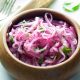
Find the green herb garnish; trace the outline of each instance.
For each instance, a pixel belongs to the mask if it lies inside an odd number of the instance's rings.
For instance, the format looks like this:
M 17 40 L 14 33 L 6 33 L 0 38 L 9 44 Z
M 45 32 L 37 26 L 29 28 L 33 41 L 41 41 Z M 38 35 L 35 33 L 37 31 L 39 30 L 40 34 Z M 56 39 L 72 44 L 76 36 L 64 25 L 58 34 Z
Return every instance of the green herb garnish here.
M 71 52 L 71 48 L 64 46 L 65 47 L 61 50 L 66 54 L 67 54 Z
M 43 58 L 41 57 L 38 62 L 38 63 L 40 66 L 43 62 Z
M 8 37 L 10 38 L 10 42 L 13 43 L 14 43 L 13 36 Z
M 66 11 L 71 12 L 73 12 L 79 9 L 80 7 L 80 3 L 72 2 L 65 2 L 63 5 L 63 7 Z
M 41 31 L 39 32 L 44 32 L 45 30 L 41 25 L 39 29 Z

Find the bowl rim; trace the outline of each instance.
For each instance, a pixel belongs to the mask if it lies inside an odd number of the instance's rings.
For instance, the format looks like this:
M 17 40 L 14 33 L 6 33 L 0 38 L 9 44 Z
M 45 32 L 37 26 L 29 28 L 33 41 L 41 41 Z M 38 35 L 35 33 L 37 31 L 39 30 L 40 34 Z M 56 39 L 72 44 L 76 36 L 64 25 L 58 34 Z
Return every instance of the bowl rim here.
M 78 53 L 77 52 L 79 51 L 80 45 L 80 37 L 78 28 L 77 27 L 76 28 L 77 24 L 73 22 L 75 21 L 70 18 L 68 17 L 70 16 L 67 16 L 64 14 L 60 12 L 56 11 L 52 10 L 54 9 L 44 8 L 35 8 L 37 9 L 32 9 L 24 11 L 20 13 L 15 16 L 13 17 L 15 18 L 10 19 L 9 23 L 8 21 L 6 22 L 8 22 L 6 27 L 6 25 L 5 24 L 6 28 L 4 28 L 3 37 L 3 42 L 5 49 L 10 57 L 13 59 L 14 59 L 14 61 L 18 62 L 20 64 L 26 66 L 24 67 L 28 67 L 36 69 L 47 69 L 56 68 L 66 65 L 64 64 L 68 64 L 68 62 L 69 62 L 75 58 L 75 57 Z M 69 22 L 73 24 L 75 27 L 78 38 L 78 42 L 77 47 L 73 54 L 70 56 L 72 57 L 70 57 L 66 60 L 58 64 L 53 65 L 49 66 L 36 66 L 26 63 L 25 63 L 18 59 L 13 55 L 9 49 L 7 44 L 6 41 L 6 33 L 9 26 L 9 24 L 10 26 L 12 21 L 17 19 L 18 17 L 22 16 L 26 13 L 35 12 L 35 11 L 39 11 L 39 10 L 53 12 L 58 13 L 58 14 L 63 16 L 64 17 L 69 20 Z

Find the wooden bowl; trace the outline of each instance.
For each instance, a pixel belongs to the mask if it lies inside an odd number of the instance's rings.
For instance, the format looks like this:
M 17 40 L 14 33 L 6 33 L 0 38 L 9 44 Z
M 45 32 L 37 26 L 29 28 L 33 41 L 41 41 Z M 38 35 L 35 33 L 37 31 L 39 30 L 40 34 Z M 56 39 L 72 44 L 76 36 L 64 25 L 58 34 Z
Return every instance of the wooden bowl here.
M 54 11 L 50 9 L 44 8 L 37 8 L 39 9 L 34 9 L 28 10 L 14 16 L 14 17 L 7 21 L 5 25 L 2 29 L 0 33 L 0 52 L 1 56 L 0 57 L 2 65 L 3 65 L 10 74 L 14 77 L 19 80 L 63 80 L 67 79 L 68 80 L 68 78 L 77 72 L 77 67 L 79 66 L 80 58 L 80 34 L 79 25 L 77 24 L 76 23 L 74 20 L 61 13 Z M 54 18 L 66 21 L 68 23 L 74 27 L 77 33 L 78 38 L 78 42 L 77 47 L 75 51 L 71 57 L 65 61 L 59 64 L 50 66 L 43 67 L 30 65 L 19 60 L 11 53 L 7 45 L 6 40 L 6 33 L 9 28 L 10 26 L 11 28 L 11 25 L 17 24 L 17 23 L 26 18 L 31 18 L 37 16 L 42 16 L 47 12 L 51 13 L 54 17 Z

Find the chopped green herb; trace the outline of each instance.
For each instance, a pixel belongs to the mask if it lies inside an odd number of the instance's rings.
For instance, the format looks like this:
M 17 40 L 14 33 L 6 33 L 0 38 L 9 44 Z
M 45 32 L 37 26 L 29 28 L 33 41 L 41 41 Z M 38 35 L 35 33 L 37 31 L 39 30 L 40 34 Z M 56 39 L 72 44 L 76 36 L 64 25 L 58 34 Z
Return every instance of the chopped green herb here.
M 67 54 L 71 52 L 71 48 L 64 46 L 64 48 L 62 49 L 65 54 Z
M 80 3 L 70 2 L 65 2 L 63 6 L 64 9 L 69 12 L 73 12 L 79 9 L 80 7 Z
M 14 43 L 13 36 L 10 36 L 10 42 L 13 43 Z
M 41 31 L 39 32 L 44 32 L 45 30 L 41 25 L 39 29 Z
M 43 58 L 41 57 L 38 62 L 40 66 L 43 62 Z

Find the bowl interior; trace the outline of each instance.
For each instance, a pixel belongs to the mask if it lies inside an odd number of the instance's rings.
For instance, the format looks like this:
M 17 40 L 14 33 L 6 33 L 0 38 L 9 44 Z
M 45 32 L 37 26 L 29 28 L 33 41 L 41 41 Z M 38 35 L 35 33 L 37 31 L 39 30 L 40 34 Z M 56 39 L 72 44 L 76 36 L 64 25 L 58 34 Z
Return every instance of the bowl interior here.
M 70 21 L 72 20 L 70 20 L 64 15 L 58 12 L 52 10 L 46 9 L 32 9 L 34 10 L 26 11 L 17 16 L 15 17 L 17 18 L 13 19 L 12 24 L 10 27 L 11 29 L 11 26 L 16 24 L 25 19 L 28 20 L 33 18 L 37 16 L 42 17 L 44 17 L 44 14 L 47 13 L 51 13 L 53 17 L 54 21 L 56 18 L 56 20 L 60 20 L 65 21 L 70 25 L 74 26 L 74 24 Z
M 14 25 L 25 19 L 31 19 L 37 16 L 42 16 L 40 17 L 44 16 L 45 13 L 51 13 L 54 19 L 58 20 L 62 20 L 67 22 L 68 24 L 73 26 L 75 29 L 77 34 L 78 35 L 76 26 L 72 20 L 70 19 L 68 19 L 70 18 L 58 12 L 52 11 L 54 10 L 46 9 L 32 9 L 34 10 L 30 10 L 23 12 L 12 19 L 12 24 L 9 26 L 7 26 L 6 31 L 6 32 L 11 31 L 9 30 L 13 27 L 11 26 Z M 70 57 L 69 59 L 63 62 L 56 65 L 52 65 L 54 66 L 57 66 L 62 65 L 69 61 L 70 61 Z M 30 65 L 25 63 L 21 61 L 21 63 L 26 64 L 24 65 L 32 66 L 33 68 L 33 65 Z M 76 54 L 75 51 L 74 53 Z M 34 68 L 35 67 L 36 67 L 35 65 Z M 49 67 L 48 65 L 47 67 Z M 77 37 L 78 37 L 79 36 L 77 36 Z M 72 57 L 72 56 L 71 55 L 71 57 Z M 38 65 L 38 67 L 39 67 L 39 66 Z

